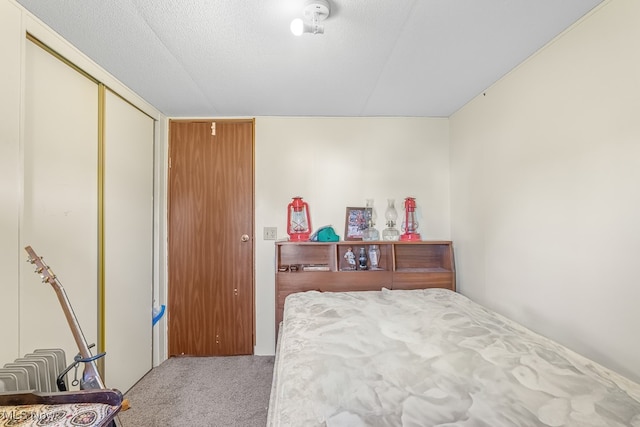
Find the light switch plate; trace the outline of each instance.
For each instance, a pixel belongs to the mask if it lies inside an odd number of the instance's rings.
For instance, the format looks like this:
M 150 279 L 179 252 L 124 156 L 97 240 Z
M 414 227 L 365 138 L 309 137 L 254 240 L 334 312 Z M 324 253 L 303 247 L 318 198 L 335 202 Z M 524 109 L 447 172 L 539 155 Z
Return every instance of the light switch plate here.
M 266 240 L 276 240 L 277 238 L 277 227 L 264 227 L 263 232 L 263 239 Z

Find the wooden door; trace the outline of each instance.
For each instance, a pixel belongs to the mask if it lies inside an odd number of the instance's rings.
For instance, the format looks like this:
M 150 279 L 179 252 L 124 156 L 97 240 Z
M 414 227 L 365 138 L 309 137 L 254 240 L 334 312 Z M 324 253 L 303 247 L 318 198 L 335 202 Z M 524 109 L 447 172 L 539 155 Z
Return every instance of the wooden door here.
M 187 120 L 171 120 L 170 125 L 170 147 L 168 237 L 169 297 L 168 301 L 169 355 L 193 355 L 198 356 L 252 354 L 254 342 L 253 225 L 253 120 L 223 120 L 219 121 Z

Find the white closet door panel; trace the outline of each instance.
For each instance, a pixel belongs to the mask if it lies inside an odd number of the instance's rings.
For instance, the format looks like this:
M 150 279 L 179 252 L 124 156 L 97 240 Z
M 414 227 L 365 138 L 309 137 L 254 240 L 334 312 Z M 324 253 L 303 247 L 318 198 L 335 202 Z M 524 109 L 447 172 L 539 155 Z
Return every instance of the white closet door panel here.
M 153 120 L 110 92 L 106 93 L 104 203 L 105 245 L 105 347 L 107 354 L 105 361 L 105 384 L 125 392 L 152 368 L 152 323 L 153 219 L 153 159 L 154 124 Z
M 0 287 L 0 300 L 2 304 L 0 311 L 0 325 L 2 325 L 2 343 L 0 347 L 0 362 L 11 361 L 19 355 L 18 327 L 19 259 L 22 254 L 17 252 L 18 243 L 19 197 L 20 180 L 19 176 L 20 84 L 21 45 L 23 38 L 21 31 L 21 11 L 8 0 L 0 0 L 0 56 L 3 62 L 0 83 L 0 255 L 0 268 L 3 283 Z
M 25 52 L 24 143 L 24 195 L 20 235 L 21 248 L 30 244 L 37 253 L 45 258 L 64 286 L 87 340 L 91 343 L 97 340 L 97 181 L 98 89 L 97 85 L 28 40 Z M 25 353 L 37 348 L 60 347 L 64 349 L 69 360 L 79 351 L 52 286 L 42 283 L 29 264 L 23 263 L 20 279 L 20 352 Z

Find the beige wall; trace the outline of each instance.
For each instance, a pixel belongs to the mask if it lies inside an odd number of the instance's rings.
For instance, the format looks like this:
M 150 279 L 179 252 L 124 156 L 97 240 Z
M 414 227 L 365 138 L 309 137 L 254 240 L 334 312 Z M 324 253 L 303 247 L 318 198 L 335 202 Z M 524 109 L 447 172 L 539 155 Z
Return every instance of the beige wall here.
M 2 282 L 0 286 L 0 325 L 3 325 L 0 337 L 0 361 L 10 361 L 18 357 L 18 330 L 17 326 L 18 320 L 18 242 L 19 196 L 20 192 L 19 179 L 20 158 L 19 153 L 20 123 L 19 118 L 20 86 L 21 31 L 20 10 L 11 3 L 0 1 L 0 55 L 2 59 L 0 85 L 0 272 L 2 272 Z
M 366 198 L 374 198 L 379 220 L 376 225 L 379 230 L 384 229 L 384 214 L 387 198 L 396 198 L 396 207 L 401 214 L 403 197 L 416 196 L 419 209 L 420 230 L 424 239 L 446 239 L 450 238 L 449 205 L 449 139 L 447 119 L 414 118 L 292 118 L 260 117 L 256 120 L 255 160 L 256 300 L 256 317 L 257 331 L 256 354 L 273 354 L 275 341 L 274 276 L 274 243 L 262 239 L 263 226 L 277 226 L 279 239 L 286 238 L 286 208 L 292 196 L 300 195 L 308 202 L 313 229 L 325 225 L 333 225 L 339 236 L 344 237 L 345 210 L 347 206 L 364 206 Z
M 456 248 L 459 290 L 472 298 L 633 379 L 640 380 L 638 328 L 640 324 L 640 277 L 638 266 L 640 255 L 640 70 L 640 2 L 633 0 L 610 0 L 451 117 L 452 199 L 452 235 Z

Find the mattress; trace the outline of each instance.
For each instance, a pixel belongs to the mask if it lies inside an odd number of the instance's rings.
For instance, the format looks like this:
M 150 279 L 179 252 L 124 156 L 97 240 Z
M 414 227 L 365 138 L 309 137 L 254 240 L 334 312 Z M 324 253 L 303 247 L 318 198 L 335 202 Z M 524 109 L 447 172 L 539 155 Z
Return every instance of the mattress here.
M 315 291 L 293 294 L 287 298 L 280 332 L 268 419 L 268 426 L 488 426 L 629 426 L 640 427 L 640 385 L 633 382 L 473 302 L 460 294 L 442 289 L 410 290 L 385 290 L 372 292 L 320 293 Z

